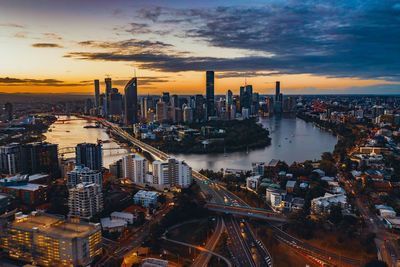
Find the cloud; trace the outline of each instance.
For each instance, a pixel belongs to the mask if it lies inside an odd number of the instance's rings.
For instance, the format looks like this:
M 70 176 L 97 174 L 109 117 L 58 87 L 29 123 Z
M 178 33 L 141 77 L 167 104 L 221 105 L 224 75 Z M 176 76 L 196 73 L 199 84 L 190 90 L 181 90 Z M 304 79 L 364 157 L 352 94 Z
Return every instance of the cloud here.
M 54 33 L 42 33 L 43 37 L 43 39 L 52 40 L 61 40 L 64 39 L 60 36 Z
M 63 47 L 55 43 L 35 43 L 31 45 L 32 47 L 39 48 L 63 48 Z
M 55 79 L 40 79 L 20 78 L 4 77 L 0 77 L 0 86 L 29 86 L 27 85 L 34 86 L 51 86 L 55 87 L 72 86 L 85 86 L 90 84 L 89 82 L 71 83 L 67 83 L 63 81 Z
M 323 3 L 315 0 L 295 1 L 288 0 L 267 2 L 256 6 L 238 6 L 190 9 L 156 8 L 145 9 L 140 12 L 142 19 L 151 21 L 160 28 L 174 27 L 183 33 L 174 36 L 189 38 L 196 42 L 204 42 L 210 47 L 232 48 L 264 53 L 272 56 L 255 58 L 251 56 L 228 60 L 212 58 L 189 58 L 185 59 L 170 57 L 175 64 L 178 60 L 187 63 L 200 61 L 204 65 L 215 65 L 221 70 L 228 71 L 233 69 L 244 72 L 249 71 L 274 71 L 280 74 L 294 73 L 305 73 L 335 77 L 352 77 L 364 79 L 400 80 L 400 54 L 399 50 L 400 36 L 400 10 L 398 1 L 391 0 L 385 1 L 366 0 L 362 1 L 348 1 L 336 0 Z M 155 63 L 147 66 L 157 65 L 162 69 L 170 69 L 168 62 Z M 125 55 L 121 56 L 115 55 L 107 57 L 111 60 L 130 58 Z M 246 63 L 243 67 L 229 65 L 236 62 Z M 250 60 L 261 64 L 257 67 Z M 192 70 L 197 68 L 187 64 Z
M 15 39 L 16 38 L 20 38 L 25 39 L 23 38 L 28 38 L 28 34 L 31 32 L 25 31 L 21 31 L 23 32 L 18 32 L 14 34 Z
M 172 47 L 172 45 L 159 41 L 141 40 L 135 39 L 128 39 L 126 40 L 110 42 L 112 41 L 98 41 L 90 40 L 78 42 L 79 45 L 83 46 L 87 46 L 95 48 L 108 49 L 122 49 L 126 51 L 126 49 L 132 49 L 137 51 L 140 50 L 145 50 L 160 49 L 170 47 Z
M 140 77 L 141 76 L 137 77 L 138 81 L 138 85 L 142 86 L 143 85 L 149 85 L 157 83 L 161 83 L 170 82 L 172 81 L 168 79 L 170 77 L 166 76 L 146 76 Z M 112 84 L 113 86 L 117 86 L 124 87 L 128 82 L 131 78 L 128 78 L 124 79 L 112 79 Z M 94 82 L 92 81 L 81 81 L 81 83 L 86 84 L 90 84 Z M 104 81 L 101 81 L 102 84 L 105 85 Z
M 19 28 L 25 28 L 25 26 L 18 24 L 11 23 L 7 23 L 5 24 L 0 24 L 0 27 L 4 27 Z

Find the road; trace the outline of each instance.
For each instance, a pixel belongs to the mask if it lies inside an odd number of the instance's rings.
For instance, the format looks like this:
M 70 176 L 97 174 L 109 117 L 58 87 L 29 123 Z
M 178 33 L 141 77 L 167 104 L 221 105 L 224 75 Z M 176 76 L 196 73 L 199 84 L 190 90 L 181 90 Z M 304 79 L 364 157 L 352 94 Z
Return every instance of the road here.
M 383 261 L 384 261 L 391 267 L 400 266 L 398 259 L 399 252 L 397 242 L 397 237 L 393 236 L 388 232 L 383 224 L 375 213 L 371 211 L 367 205 L 368 201 L 364 202 L 359 199 L 361 198 L 355 197 L 354 203 L 357 208 L 362 216 L 370 231 L 376 234 L 375 242 Z M 339 176 L 339 180 L 343 183 L 347 192 L 352 192 L 356 193 L 357 190 L 354 188 L 352 183 L 344 178 L 343 176 Z
M 205 247 L 208 251 L 214 251 L 215 248 L 219 240 L 221 235 L 225 229 L 225 226 L 224 221 L 221 217 L 217 217 L 217 224 L 214 232 L 212 236 L 208 239 L 206 244 Z M 194 263 L 191 265 L 194 267 L 206 267 L 208 263 L 211 258 L 211 254 L 202 252 L 196 257 Z
M 287 221 L 287 218 L 281 214 L 276 212 L 263 210 L 250 207 L 231 205 L 219 203 L 208 203 L 207 202 L 206 207 L 211 210 L 221 212 L 233 214 L 249 217 L 253 217 L 261 219 L 263 219 L 271 221 L 283 222 Z

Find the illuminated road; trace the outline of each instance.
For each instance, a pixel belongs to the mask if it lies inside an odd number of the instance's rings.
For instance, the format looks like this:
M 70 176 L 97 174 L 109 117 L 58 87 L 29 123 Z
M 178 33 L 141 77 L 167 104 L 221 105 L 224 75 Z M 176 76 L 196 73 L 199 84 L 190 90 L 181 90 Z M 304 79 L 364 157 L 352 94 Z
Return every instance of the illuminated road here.
M 222 233 L 225 229 L 225 227 L 224 222 L 222 218 L 218 217 L 217 220 L 217 225 L 213 234 L 207 241 L 205 248 L 206 249 L 213 252 L 219 240 Z M 191 265 L 194 267 L 207 267 L 208 263 L 211 258 L 211 254 L 202 252 L 196 258 L 193 264 Z
M 244 216 L 249 217 L 253 217 L 255 218 L 268 220 L 272 221 L 283 222 L 287 221 L 286 217 L 285 217 L 278 213 L 272 211 L 268 211 L 249 207 L 231 205 L 219 203 L 207 203 L 206 206 L 209 209 L 214 211 L 227 213 Z

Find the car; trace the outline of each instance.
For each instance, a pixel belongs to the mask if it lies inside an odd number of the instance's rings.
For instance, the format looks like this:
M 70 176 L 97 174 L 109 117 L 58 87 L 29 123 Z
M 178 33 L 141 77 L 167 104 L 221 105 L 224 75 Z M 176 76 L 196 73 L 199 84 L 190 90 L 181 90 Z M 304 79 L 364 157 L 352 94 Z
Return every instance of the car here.
M 297 243 L 293 240 L 292 239 L 291 243 L 297 245 Z

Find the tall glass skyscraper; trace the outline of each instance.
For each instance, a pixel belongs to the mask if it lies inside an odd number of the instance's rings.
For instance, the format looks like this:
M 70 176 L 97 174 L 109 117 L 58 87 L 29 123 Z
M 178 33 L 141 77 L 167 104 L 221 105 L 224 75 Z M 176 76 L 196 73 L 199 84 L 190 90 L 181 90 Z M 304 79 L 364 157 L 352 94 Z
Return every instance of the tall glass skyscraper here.
M 130 125 L 138 122 L 138 118 L 137 113 L 138 115 L 137 84 L 137 79 L 138 78 L 134 77 L 126 84 L 124 92 L 125 93 L 124 100 L 125 107 L 124 121 L 125 125 Z
M 214 100 L 214 71 L 207 71 L 206 74 L 206 90 L 207 110 L 207 117 L 209 116 L 213 116 L 215 115 Z
M 95 107 L 98 108 L 100 103 L 100 98 L 99 100 L 100 95 L 100 91 L 99 80 L 95 79 L 97 80 L 94 80 L 95 92 Z

